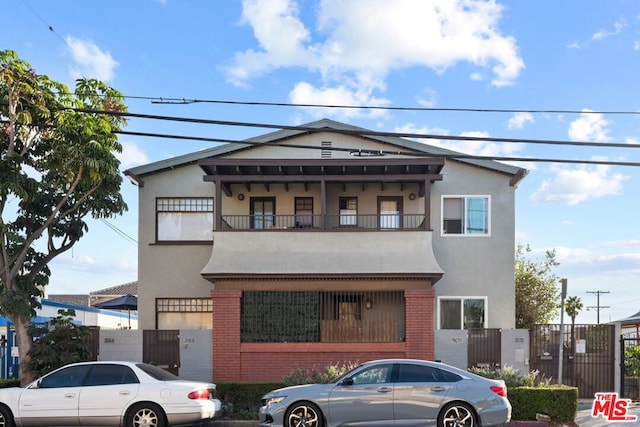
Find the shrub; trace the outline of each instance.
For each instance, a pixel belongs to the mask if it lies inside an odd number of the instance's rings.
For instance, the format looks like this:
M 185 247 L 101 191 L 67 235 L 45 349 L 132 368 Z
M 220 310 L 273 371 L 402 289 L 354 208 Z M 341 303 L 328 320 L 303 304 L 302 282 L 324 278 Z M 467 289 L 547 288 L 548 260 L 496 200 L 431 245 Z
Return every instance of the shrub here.
M 284 377 L 283 382 L 288 386 L 306 384 L 326 384 L 335 380 L 359 365 L 355 362 L 340 362 L 333 365 L 326 366 L 321 370 L 314 368 L 308 369 L 302 368 L 298 368 L 292 371 Z
M 539 377 L 539 371 L 535 370 L 522 375 L 519 370 L 507 365 L 500 367 L 470 368 L 469 371 L 486 378 L 503 380 L 508 388 L 526 386 L 526 387 L 547 386 L 550 384 L 551 379 L 543 376 Z

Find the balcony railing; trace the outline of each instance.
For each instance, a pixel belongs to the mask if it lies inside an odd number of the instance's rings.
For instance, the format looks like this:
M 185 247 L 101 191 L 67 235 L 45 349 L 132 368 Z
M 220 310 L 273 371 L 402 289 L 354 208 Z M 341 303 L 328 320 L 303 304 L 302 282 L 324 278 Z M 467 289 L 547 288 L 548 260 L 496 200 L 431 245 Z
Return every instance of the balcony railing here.
M 295 231 L 314 230 L 349 231 L 362 230 L 367 231 L 390 230 L 428 230 L 424 214 L 399 214 L 341 215 L 278 215 L 263 214 L 259 215 L 222 215 L 223 231 L 270 230 L 290 230 Z

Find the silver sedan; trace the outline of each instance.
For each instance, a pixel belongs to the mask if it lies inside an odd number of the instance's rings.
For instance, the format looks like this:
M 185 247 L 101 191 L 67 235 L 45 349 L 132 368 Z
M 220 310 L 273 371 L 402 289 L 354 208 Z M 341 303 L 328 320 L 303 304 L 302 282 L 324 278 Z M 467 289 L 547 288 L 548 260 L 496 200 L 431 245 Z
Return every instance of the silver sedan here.
M 259 415 L 261 427 L 323 427 L 346 426 L 389 426 L 396 425 L 413 426 L 468 427 L 501 425 L 511 419 L 511 406 L 506 396 L 508 392 L 503 381 L 487 379 L 443 363 L 420 360 L 398 359 L 368 361 L 330 384 L 317 384 L 287 387 L 269 392 L 263 397 Z

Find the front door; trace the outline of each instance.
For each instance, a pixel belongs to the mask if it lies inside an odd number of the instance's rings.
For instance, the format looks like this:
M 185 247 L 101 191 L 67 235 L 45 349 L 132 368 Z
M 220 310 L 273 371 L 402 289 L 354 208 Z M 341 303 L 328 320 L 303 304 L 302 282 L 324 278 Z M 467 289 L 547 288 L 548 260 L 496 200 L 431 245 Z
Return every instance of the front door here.
M 380 229 L 397 229 L 402 227 L 402 197 L 392 197 L 382 196 L 378 198 L 378 204 L 379 226 Z
M 275 203 L 275 198 L 269 197 L 252 197 L 250 201 L 251 229 L 266 229 L 274 227 Z

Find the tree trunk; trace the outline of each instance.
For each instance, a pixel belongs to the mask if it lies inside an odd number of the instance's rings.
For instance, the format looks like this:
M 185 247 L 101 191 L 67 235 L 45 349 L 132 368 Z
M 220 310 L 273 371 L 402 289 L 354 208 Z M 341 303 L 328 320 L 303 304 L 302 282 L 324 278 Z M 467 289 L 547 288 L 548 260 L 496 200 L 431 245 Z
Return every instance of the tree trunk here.
M 16 339 L 19 355 L 19 376 L 20 384 L 23 386 L 33 381 L 33 374 L 29 367 L 31 356 L 30 352 L 33 345 L 33 340 L 28 330 L 32 319 L 22 316 L 17 315 L 11 319 L 14 325 L 16 334 Z

